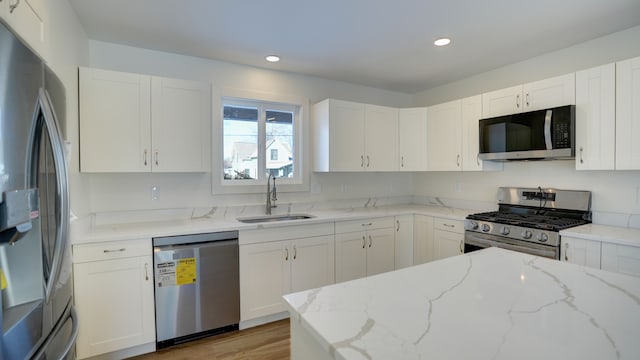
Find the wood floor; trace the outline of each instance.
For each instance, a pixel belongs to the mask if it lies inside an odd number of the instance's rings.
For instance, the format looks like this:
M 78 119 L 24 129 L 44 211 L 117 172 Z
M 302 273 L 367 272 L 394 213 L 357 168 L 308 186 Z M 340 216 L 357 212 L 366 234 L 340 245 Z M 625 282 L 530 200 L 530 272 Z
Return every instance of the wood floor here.
M 203 359 L 226 360 L 290 360 L 290 337 L 289 318 L 280 321 L 244 330 L 222 334 L 166 348 L 153 353 L 135 357 L 134 360 L 180 360 Z

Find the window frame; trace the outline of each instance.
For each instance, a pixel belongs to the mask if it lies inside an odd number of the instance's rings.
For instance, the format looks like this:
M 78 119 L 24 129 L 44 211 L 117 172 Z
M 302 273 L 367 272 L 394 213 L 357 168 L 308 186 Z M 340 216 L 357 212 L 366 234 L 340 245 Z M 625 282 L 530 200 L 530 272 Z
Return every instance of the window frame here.
M 213 195 L 222 194 L 261 193 L 266 190 L 266 179 L 246 180 L 225 180 L 223 167 L 224 161 L 224 105 L 226 100 L 240 104 L 254 103 L 258 102 L 267 106 L 271 105 L 297 108 L 297 115 L 294 114 L 293 134 L 294 138 L 294 146 L 292 150 L 294 161 L 294 178 L 278 178 L 277 182 L 278 192 L 296 192 L 309 190 L 308 160 L 310 156 L 308 147 L 306 146 L 308 137 L 308 119 L 309 99 L 302 97 L 274 94 L 256 91 L 222 88 L 213 91 L 212 146 L 211 156 L 212 162 L 211 178 Z M 266 136 L 264 129 L 259 127 L 258 142 L 259 147 L 265 146 Z M 260 155 L 258 160 L 263 162 L 267 159 L 261 159 Z M 264 155 L 267 155 L 265 147 Z

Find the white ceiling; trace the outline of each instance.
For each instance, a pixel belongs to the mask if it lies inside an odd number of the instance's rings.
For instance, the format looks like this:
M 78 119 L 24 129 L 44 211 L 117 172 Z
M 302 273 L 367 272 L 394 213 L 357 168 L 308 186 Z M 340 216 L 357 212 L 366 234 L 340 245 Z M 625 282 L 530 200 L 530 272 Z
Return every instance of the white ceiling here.
M 90 39 L 213 59 L 355 83 L 395 91 L 414 93 L 631 27 L 640 25 L 640 0 L 324 0 L 70 0 Z M 452 44 L 444 48 L 436 48 L 431 43 L 440 36 L 452 37 Z M 277 64 L 267 63 L 263 57 L 269 54 L 279 54 L 283 59 Z

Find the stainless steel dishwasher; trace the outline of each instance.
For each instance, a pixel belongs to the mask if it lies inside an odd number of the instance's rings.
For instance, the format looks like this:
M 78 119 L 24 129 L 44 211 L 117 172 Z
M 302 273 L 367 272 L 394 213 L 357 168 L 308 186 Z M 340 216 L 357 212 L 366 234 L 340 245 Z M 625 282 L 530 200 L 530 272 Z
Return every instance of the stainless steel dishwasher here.
M 237 330 L 240 317 L 239 278 L 239 252 L 237 231 L 223 232 L 153 238 L 154 254 L 154 266 L 156 333 L 157 348 L 161 348 L 226 331 Z

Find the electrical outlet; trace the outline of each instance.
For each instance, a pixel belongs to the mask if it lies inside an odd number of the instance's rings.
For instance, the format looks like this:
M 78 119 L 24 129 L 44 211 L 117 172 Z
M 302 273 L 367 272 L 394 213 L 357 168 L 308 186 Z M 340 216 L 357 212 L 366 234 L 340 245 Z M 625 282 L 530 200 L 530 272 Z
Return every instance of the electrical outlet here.
M 152 186 L 151 191 L 151 199 L 154 200 L 158 200 L 159 198 L 159 188 L 156 186 Z

